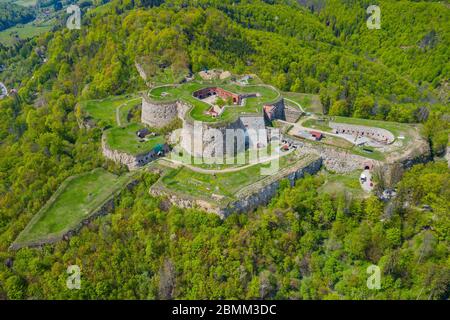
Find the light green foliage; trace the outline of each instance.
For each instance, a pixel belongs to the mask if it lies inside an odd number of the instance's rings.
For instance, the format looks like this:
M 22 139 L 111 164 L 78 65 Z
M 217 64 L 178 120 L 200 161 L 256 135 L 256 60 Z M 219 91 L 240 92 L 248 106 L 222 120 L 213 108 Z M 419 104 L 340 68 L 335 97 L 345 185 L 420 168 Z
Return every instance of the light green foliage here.
M 264 83 L 279 86 L 280 90 L 319 94 L 324 113 L 367 116 L 374 119 L 407 122 L 425 121 L 423 109 L 430 111 L 424 132 L 437 156 L 448 143 L 448 83 L 449 12 L 446 2 L 379 0 L 382 11 L 382 30 L 368 30 L 365 25 L 367 1 L 323 1 L 321 10 L 309 10 L 293 1 L 275 0 L 276 4 L 254 1 L 233 2 L 210 0 L 188 1 L 169 0 L 158 7 L 146 8 L 144 1 L 114 1 L 87 12 L 83 17 L 88 27 L 72 32 L 62 28 L 8 48 L 0 47 L 0 65 L 5 65 L 1 81 L 18 91 L 18 96 L 0 100 L 0 299 L 154 299 L 158 298 L 201 299 L 249 298 L 306 299 L 449 299 L 449 173 L 447 163 L 438 162 L 412 167 L 397 186 L 398 199 L 386 204 L 374 198 L 360 199 L 319 192 L 328 182 L 320 177 L 308 177 L 290 189 L 286 184 L 269 206 L 248 214 L 234 215 L 223 221 L 216 216 L 193 209 L 168 208 L 166 201 L 149 196 L 148 191 L 157 178 L 153 175 L 143 176 L 134 190 L 125 190 L 113 214 L 96 219 L 72 239 L 39 249 L 8 250 L 9 246 L 67 178 L 103 166 L 110 172 L 120 173 L 117 167 L 104 159 L 100 152 L 101 129 L 86 130 L 79 127 L 75 107 L 81 101 L 104 98 L 148 89 L 135 69 L 135 62 L 144 57 L 152 69 L 150 82 L 173 82 L 189 68 L 196 72 L 204 68 L 229 70 L 236 74 L 257 73 Z M 83 271 L 82 290 L 68 290 L 65 283 L 67 265 L 80 264 Z M 368 290 L 366 269 L 371 263 L 381 267 L 381 290 Z M 394 134 L 403 127 L 395 123 L 387 125 Z M 343 177 L 336 181 L 350 187 Z M 14 265 L 10 269 L 5 262 L 9 259 Z

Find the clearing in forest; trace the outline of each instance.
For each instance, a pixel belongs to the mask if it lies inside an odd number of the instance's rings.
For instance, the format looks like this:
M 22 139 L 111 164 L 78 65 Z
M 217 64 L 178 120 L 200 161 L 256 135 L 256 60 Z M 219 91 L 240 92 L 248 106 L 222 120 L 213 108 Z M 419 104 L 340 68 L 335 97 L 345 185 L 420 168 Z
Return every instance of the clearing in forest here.
M 88 218 L 105 204 L 113 195 L 121 190 L 127 182 L 131 180 L 131 175 L 127 175 L 117 176 L 101 168 L 97 168 L 89 172 L 67 178 L 49 200 L 33 218 L 24 230 L 20 233 L 13 246 L 21 247 L 27 245 L 51 242 L 59 239 L 66 233 L 76 227 L 84 220 Z

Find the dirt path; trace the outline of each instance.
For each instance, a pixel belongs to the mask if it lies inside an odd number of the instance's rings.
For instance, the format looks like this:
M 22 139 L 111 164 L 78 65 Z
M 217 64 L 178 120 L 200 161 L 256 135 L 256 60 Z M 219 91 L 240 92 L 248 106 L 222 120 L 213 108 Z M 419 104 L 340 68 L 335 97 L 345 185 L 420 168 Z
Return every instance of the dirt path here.
M 119 127 L 121 126 L 120 115 L 120 107 L 121 107 L 126 103 L 119 105 L 116 109 L 116 122 Z
M 284 123 L 290 125 L 294 125 L 292 126 L 298 129 L 310 132 L 310 131 L 314 131 L 322 133 L 322 134 L 336 137 L 340 139 L 344 139 L 348 141 L 350 141 L 349 140 L 342 137 L 341 135 L 330 132 L 317 129 L 314 129 L 305 127 L 298 123 L 290 123 L 283 120 L 278 120 L 279 122 Z M 352 143 L 354 143 L 353 141 Z
M 115 111 L 116 117 L 116 122 L 119 127 L 122 126 L 120 118 L 120 112 L 121 106 L 122 108 L 125 104 L 126 105 L 132 101 L 137 100 L 140 98 L 135 98 L 137 99 L 132 99 L 125 102 L 118 106 Z
M 284 97 L 284 100 L 288 101 L 298 106 L 300 110 L 304 113 L 306 113 L 306 112 L 301 105 L 297 102 L 290 99 Z

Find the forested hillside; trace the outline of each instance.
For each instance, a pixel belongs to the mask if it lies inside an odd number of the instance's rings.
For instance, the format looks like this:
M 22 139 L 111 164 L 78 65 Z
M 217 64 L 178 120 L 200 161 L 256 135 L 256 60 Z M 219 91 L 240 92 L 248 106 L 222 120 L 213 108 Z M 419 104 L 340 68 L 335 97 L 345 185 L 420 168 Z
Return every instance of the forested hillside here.
M 341 198 L 333 199 L 315 190 L 324 182 L 317 178 L 307 178 L 298 183 L 296 187 L 283 189 L 270 207 L 248 215 L 234 215 L 222 221 L 215 215 L 193 210 L 165 209 L 163 203 L 148 196 L 148 188 L 155 177 L 143 177 L 143 182 L 132 192 L 127 192 L 112 215 L 97 220 L 69 241 L 39 250 L 23 248 L 14 255 L 13 269 L 1 264 L 0 280 L 3 297 L 17 298 L 144 299 L 166 298 L 207 299 L 237 298 L 246 299 L 268 298 L 285 299 L 447 299 L 450 270 L 448 262 L 449 212 L 449 172 L 445 163 L 417 167 L 402 180 L 399 191 L 414 207 L 403 208 L 397 204 L 383 210 L 383 203 L 374 198 L 364 201 Z M 68 290 L 65 286 L 65 270 L 69 264 L 82 265 L 82 290 Z M 366 267 L 375 262 L 382 270 L 382 290 L 368 290 L 366 286 Z M 425 212 L 418 208 L 424 203 L 430 204 L 435 212 Z M 5 260 L 12 254 L 4 252 L 0 256 Z
M 333 198 L 316 191 L 323 183 L 320 177 L 308 177 L 293 188 L 285 187 L 269 207 L 248 215 L 234 215 L 223 221 L 212 215 L 194 210 L 168 209 L 164 202 L 149 196 L 147 189 L 156 176 L 144 175 L 136 189 L 127 192 L 111 215 L 96 220 L 71 240 L 37 249 L 8 250 L 9 246 L 66 177 L 102 166 L 117 174 L 125 169 L 104 160 L 100 153 L 101 128 L 81 129 L 77 122 L 77 103 L 85 99 L 95 99 L 147 89 L 135 68 L 135 60 L 147 61 L 155 78 L 164 70 L 197 72 L 205 68 L 221 68 L 237 73 L 257 73 L 262 80 L 283 90 L 320 94 L 325 113 L 403 122 L 423 122 L 423 130 L 436 156 L 441 156 L 449 143 L 449 103 L 450 9 L 447 4 L 438 2 L 381 0 L 382 30 L 366 29 L 365 1 L 293 1 L 169 0 L 164 2 L 141 0 L 114 0 L 109 3 L 83 13 L 81 30 L 59 29 L 10 48 L 0 47 L 1 81 L 19 91 L 0 103 L 0 298 L 248 298 L 353 299 L 370 298 L 449 299 L 449 169 L 443 161 L 417 166 L 407 173 L 399 184 L 399 202 L 386 204 L 373 197 L 368 199 Z M 64 290 L 68 264 L 82 264 L 84 285 L 81 291 Z M 367 266 L 373 262 L 381 266 L 383 291 L 368 290 L 365 284 Z M 432 211 L 421 210 L 423 205 L 431 206 Z

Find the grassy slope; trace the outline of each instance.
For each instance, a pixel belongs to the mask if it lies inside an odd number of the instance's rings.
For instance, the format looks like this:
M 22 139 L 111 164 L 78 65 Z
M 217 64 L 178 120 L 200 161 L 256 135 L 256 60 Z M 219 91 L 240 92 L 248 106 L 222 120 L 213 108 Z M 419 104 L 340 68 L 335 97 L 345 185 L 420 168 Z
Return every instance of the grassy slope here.
M 214 175 L 196 172 L 184 167 L 172 171 L 160 180 L 167 188 L 196 197 L 205 198 L 205 196 L 210 199 L 213 194 L 225 196 L 231 198 L 240 190 L 261 180 L 269 176 L 261 175 L 261 167 L 269 167 L 269 163 L 263 163 L 254 165 L 235 172 L 222 173 L 218 173 Z M 279 165 L 281 169 L 286 168 L 298 162 L 299 158 L 291 154 L 280 158 Z
M 73 228 L 84 219 L 88 217 L 98 208 L 115 192 L 122 188 L 130 177 L 126 175 L 119 177 L 102 169 L 95 169 L 93 171 L 66 179 L 53 196 L 16 239 L 16 243 L 21 243 L 39 240 L 52 236 L 59 236 Z
M 116 108 L 124 104 L 123 109 L 133 105 L 138 102 L 140 98 L 135 97 L 130 95 L 123 95 L 121 96 L 114 96 L 99 100 L 90 100 L 81 102 L 82 109 L 86 111 L 88 115 L 95 119 L 95 120 L 102 121 L 107 125 L 113 126 L 117 125 L 116 120 Z
M 27 7 L 34 6 L 36 4 L 37 0 L 16 0 L 12 2 L 17 3 L 15 4 L 25 6 Z
M 315 113 L 321 114 L 323 110 L 322 107 L 319 96 L 317 95 L 303 93 L 291 92 L 282 92 L 283 96 L 296 102 L 300 104 L 305 111 Z
M 334 196 L 338 196 L 343 194 L 347 192 L 351 193 L 353 196 L 360 197 L 364 195 L 364 192 L 359 182 L 360 172 L 359 170 L 353 172 L 345 174 L 338 174 L 322 173 L 325 178 L 325 183 L 320 187 L 319 191 L 324 192 L 330 194 Z
M 17 34 L 20 39 L 28 39 L 48 31 L 52 28 L 52 23 L 45 23 L 37 25 L 33 25 L 33 22 L 23 25 L 18 25 L 7 29 L 0 32 L 0 43 L 6 46 L 14 45 L 15 34 Z

